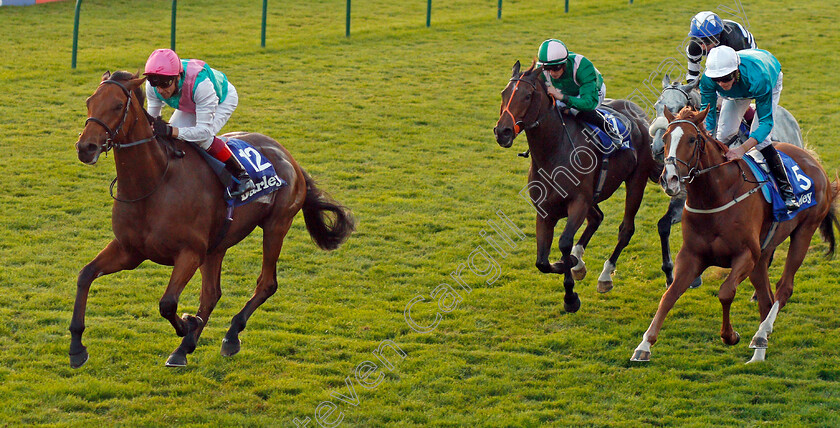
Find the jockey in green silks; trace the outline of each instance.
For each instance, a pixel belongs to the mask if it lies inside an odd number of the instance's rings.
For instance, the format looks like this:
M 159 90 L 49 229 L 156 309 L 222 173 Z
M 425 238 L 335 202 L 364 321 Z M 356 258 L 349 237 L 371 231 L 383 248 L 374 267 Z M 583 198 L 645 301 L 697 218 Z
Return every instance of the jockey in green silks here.
M 619 144 L 621 139 L 613 129 L 602 114 L 596 110 L 604 101 L 606 89 L 602 76 L 589 59 L 581 55 L 570 52 L 562 41 L 555 39 L 548 39 L 540 45 L 538 53 L 538 65 L 543 66 L 542 80 L 546 83 L 548 93 L 555 98 L 557 107 L 565 110 L 581 120 L 593 124 L 608 133 L 613 141 Z

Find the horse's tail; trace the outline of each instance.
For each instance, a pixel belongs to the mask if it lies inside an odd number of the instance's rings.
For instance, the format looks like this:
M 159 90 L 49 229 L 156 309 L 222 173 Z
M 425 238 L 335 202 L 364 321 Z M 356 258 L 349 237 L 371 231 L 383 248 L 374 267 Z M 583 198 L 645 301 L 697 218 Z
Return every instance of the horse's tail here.
M 840 176 L 839 178 L 835 172 L 835 180 L 831 183 L 829 193 L 829 210 L 826 216 L 821 223 L 819 227 L 821 237 L 823 241 L 829 243 L 829 248 L 825 255 L 829 258 L 833 257 L 836 244 L 834 229 L 836 226 L 840 231 L 840 221 L 838 221 L 837 208 L 835 204 L 840 193 Z
M 315 243 L 324 250 L 333 250 L 339 247 L 350 235 L 355 229 L 355 222 L 349 210 L 318 189 L 315 182 L 308 173 L 303 170 L 307 191 L 302 209 L 307 230 Z M 327 214 L 332 212 L 332 216 Z

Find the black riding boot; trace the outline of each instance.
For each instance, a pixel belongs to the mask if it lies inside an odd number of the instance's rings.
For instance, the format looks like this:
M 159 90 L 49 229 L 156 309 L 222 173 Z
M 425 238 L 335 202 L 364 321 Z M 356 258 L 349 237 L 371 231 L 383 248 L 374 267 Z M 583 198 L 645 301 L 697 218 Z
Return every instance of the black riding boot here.
M 604 116 L 597 110 L 592 110 L 590 111 L 582 111 L 577 114 L 576 117 L 584 121 L 592 124 L 605 131 L 612 141 L 616 148 L 620 148 L 622 143 L 622 138 L 613 128 L 612 124 L 608 122 Z
M 256 188 L 255 184 L 244 168 L 235 156 L 231 156 L 228 160 L 224 162 L 226 170 L 232 174 L 235 180 L 235 186 L 229 193 L 230 198 L 236 197 L 252 190 Z
M 772 145 L 760 150 L 764 157 L 772 174 L 776 180 L 779 188 L 780 194 L 788 211 L 794 211 L 800 207 L 799 203 L 797 202 L 784 166 L 778 151 Z

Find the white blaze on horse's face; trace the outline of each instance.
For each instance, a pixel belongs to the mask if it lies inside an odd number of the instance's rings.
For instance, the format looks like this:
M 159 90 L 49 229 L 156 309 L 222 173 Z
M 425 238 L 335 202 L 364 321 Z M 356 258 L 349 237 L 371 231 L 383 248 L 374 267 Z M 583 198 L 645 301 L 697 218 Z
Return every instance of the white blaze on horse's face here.
M 666 162 L 664 173 L 664 182 L 662 185 L 665 191 L 669 196 L 673 196 L 679 193 L 681 184 L 679 174 L 679 170 L 675 162 Z M 683 131 L 681 127 L 675 127 L 670 133 L 670 146 L 666 158 L 676 159 L 677 150 L 680 142 L 683 136 Z

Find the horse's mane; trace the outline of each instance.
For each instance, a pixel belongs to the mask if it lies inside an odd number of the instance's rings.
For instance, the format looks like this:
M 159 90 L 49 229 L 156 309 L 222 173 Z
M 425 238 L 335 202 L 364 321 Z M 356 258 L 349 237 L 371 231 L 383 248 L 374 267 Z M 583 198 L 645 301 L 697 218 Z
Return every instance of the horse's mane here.
M 681 120 L 693 120 L 696 115 L 701 112 L 695 110 L 689 106 L 685 106 L 680 110 L 675 118 Z
M 131 73 L 127 71 L 115 71 L 110 77 L 110 79 L 115 81 L 124 82 L 135 79 L 139 77 L 139 73 Z M 141 85 L 134 89 L 133 93 L 135 97 L 140 103 L 141 106 L 145 104 L 145 92 L 144 87 L 145 86 Z

